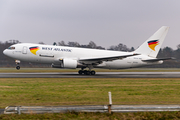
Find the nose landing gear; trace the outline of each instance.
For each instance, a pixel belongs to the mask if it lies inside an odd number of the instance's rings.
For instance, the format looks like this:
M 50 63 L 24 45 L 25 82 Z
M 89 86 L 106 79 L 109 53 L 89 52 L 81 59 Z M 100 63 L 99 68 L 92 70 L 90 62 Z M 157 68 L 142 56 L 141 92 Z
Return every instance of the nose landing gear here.
M 19 70 L 20 69 L 20 65 L 19 67 L 20 61 L 19 60 L 15 60 L 16 66 L 17 64 L 16 69 Z
M 20 68 L 20 66 L 16 66 L 16 69 L 19 70 Z

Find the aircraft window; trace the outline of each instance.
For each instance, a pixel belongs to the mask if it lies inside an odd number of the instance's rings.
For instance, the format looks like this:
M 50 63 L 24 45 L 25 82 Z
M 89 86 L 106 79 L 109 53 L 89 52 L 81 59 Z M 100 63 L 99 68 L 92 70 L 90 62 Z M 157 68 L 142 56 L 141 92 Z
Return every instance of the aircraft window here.
M 14 47 L 9 47 L 8 49 L 12 50 L 16 48 Z

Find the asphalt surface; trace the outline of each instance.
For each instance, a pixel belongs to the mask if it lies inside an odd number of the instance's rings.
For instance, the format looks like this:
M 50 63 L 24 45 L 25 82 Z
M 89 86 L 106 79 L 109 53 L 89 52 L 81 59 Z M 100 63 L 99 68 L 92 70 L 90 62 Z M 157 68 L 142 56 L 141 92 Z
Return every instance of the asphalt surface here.
M 4 113 L 4 109 L 0 109 L 0 114 L 3 114 Z
M 97 72 L 96 75 L 79 75 L 78 73 L 74 72 L 63 72 L 59 73 L 55 72 L 57 73 L 0 73 L 0 78 L 180 78 L 180 72 Z

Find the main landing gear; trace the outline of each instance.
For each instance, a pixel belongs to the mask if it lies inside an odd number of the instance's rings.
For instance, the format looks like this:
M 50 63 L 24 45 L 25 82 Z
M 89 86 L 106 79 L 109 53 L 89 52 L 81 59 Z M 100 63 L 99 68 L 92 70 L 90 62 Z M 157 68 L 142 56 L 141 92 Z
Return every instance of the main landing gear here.
M 96 73 L 93 69 L 92 71 L 88 70 L 79 70 L 78 72 L 81 76 L 82 74 L 89 75 L 95 75 Z
M 81 75 L 83 74 L 88 75 L 95 75 L 97 73 L 93 70 L 90 70 L 94 68 L 93 67 L 92 65 L 89 65 L 85 67 L 80 68 L 82 69 L 77 72 Z M 88 70 L 84 70 L 86 67 L 90 69 Z
M 15 60 L 16 66 L 17 64 L 16 69 L 19 70 L 20 69 L 20 65 L 19 67 L 20 61 L 19 60 Z

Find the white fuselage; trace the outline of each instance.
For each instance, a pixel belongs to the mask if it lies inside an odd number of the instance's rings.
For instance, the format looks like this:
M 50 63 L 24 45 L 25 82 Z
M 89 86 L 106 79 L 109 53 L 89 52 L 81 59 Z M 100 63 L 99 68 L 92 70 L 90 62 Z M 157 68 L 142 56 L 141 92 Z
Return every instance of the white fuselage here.
M 22 44 L 16 44 L 11 46 L 16 48 L 14 49 L 7 49 L 3 51 L 4 54 L 8 56 L 17 60 L 25 61 L 29 62 L 46 63 L 53 64 L 58 64 L 59 60 L 60 59 L 64 59 L 64 58 L 72 60 L 77 60 L 77 62 L 81 59 L 96 58 L 100 58 L 112 56 L 116 56 L 125 55 L 130 52 L 111 51 L 107 50 L 102 50 L 92 49 L 80 48 L 72 47 L 60 46 L 44 45 L 38 44 L 24 43 L 20 43 Z M 150 59 L 154 59 L 151 57 L 146 56 L 148 55 L 135 55 L 137 56 L 133 56 L 121 59 L 109 61 L 104 61 L 101 63 L 92 67 L 97 68 L 115 69 L 119 69 L 130 68 L 143 66 L 145 65 L 160 64 L 164 61 L 150 62 L 144 62 L 141 60 Z M 32 47 L 38 47 L 38 48 L 37 52 L 36 50 L 32 52 L 33 51 L 29 49 Z

